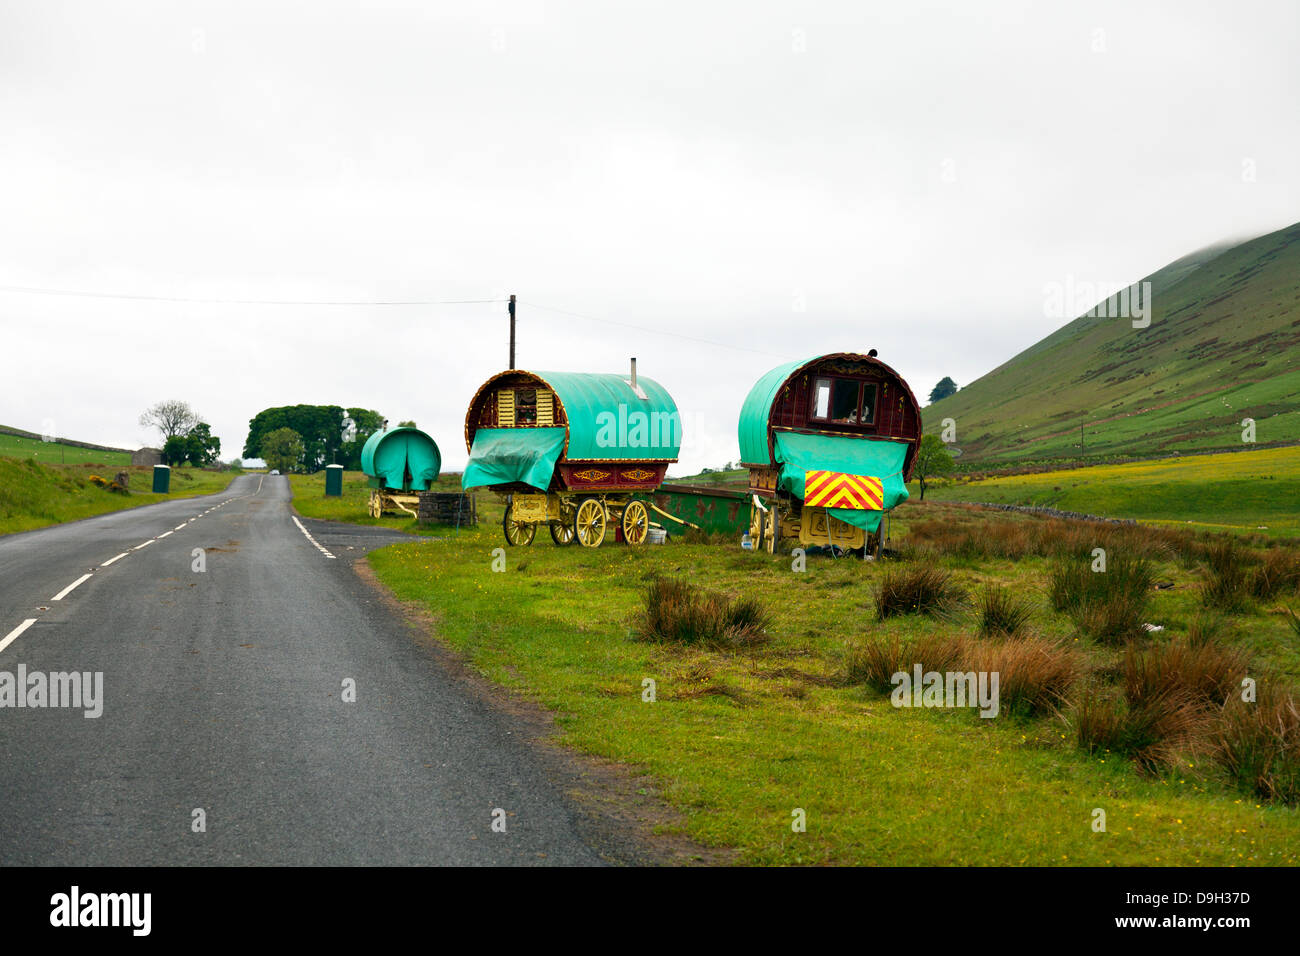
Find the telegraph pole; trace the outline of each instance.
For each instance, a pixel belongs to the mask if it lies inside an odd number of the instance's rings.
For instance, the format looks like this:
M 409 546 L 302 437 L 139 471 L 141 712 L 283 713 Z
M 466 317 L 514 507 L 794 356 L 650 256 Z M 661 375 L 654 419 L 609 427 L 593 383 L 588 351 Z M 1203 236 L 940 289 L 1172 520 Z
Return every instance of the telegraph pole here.
M 516 322 L 516 294 L 509 294 L 508 310 L 510 322 L 509 357 L 509 369 L 513 370 L 515 366 Z

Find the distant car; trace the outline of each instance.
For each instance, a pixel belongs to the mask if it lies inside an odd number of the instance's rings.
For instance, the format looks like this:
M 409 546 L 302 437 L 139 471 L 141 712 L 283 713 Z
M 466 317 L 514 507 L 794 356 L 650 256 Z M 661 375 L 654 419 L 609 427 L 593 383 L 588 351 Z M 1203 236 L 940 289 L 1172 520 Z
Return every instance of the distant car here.
M 269 472 L 269 474 L 275 476 L 280 474 L 279 470 L 275 469 L 274 469 Z

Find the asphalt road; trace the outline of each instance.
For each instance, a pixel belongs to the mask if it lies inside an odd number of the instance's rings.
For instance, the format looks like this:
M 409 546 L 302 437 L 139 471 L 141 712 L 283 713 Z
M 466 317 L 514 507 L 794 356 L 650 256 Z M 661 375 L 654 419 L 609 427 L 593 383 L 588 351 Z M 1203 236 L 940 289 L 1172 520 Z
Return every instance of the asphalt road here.
M 0 645 L 0 675 L 63 672 L 103 672 L 102 715 L 88 719 L 85 709 L 0 706 L 0 863 L 11 865 L 399 864 L 595 864 L 603 861 L 581 835 L 576 815 L 513 719 L 473 696 L 412 638 L 411 630 L 351 569 L 351 560 L 387 539 L 371 529 L 294 520 L 287 478 L 240 476 L 223 495 L 170 502 L 0 539 Z M 356 702 L 342 700 L 347 679 L 355 681 Z M 202 548 L 206 570 L 195 571 L 195 548 Z M 505 822 L 505 833 L 493 830 L 494 810 Z M 201 810 L 205 831 L 195 832 L 196 810 Z

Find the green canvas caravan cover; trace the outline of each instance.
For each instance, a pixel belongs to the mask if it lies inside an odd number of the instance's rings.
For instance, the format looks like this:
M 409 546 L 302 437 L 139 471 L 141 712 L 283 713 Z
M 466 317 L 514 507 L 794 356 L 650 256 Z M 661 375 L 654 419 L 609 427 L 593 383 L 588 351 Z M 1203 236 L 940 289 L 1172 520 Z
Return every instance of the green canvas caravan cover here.
M 521 482 L 543 491 L 548 489 L 555 466 L 564 448 L 566 430 L 562 427 L 536 427 L 532 428 L 480 428 L 475 434 L 468 462 L 462 478 L 463 489 Z
M 653 379 L 639 375 L 637 382 L 641 394 L 637 393 L 622 375 L 607 373 L 578 373 L 538 371 L 531 373 L 546 383 L 558 397 L 568 421 L 568 443 L 565 459 L 569 461 L 604 460 L 676 460 L 680 452 L 681 426 L 677 408 L 670 394 Z
M 439 449 L 433 439 L 421 430 L 411 427 L 395 427 L 372 435 L 364 445 L 361 456 L 362 470 L 372 479 L 370 485 L 398 491 L 427 490 L 440 473 L 441 461 Z
M 772 405 L 785 382 L 798 370 L 811 362 L 816 361 L 816 357 L 786 363 L 767 372 L 756 382 L 743 403 L 738 424 L 738 437 L 742 464 L 763 465 L 769 463 L 768 430 Z
M 882 514 L 906 500 L 909 496 L 902 473 L 910 443 L 900 441 L 806 434 L 778 431 L 775 435 L 775 455 L 780 468 L 779 487 L 803 501 L 805 494 L 805 473 L 811 470 L 823 470 L 881 478 L 884 498 L 882 511 L 873 511 L 832 508 L 827 510 L 839 520 L 873 533 L 878 529 Z

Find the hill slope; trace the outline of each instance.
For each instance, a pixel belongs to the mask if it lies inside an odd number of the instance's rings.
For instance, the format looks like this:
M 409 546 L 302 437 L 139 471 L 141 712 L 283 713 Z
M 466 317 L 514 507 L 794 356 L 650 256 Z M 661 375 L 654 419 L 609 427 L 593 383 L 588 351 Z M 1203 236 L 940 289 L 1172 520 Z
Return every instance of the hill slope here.
M 1142 281 L 1151 281 L 1152 320 L 1146 329 L 1134 329 L 1129 319 L 1081 316 L 950 397 L 923 409 L 926 431 L 937 433 L 944 417 L 957 422 L 957 443 L 967 461 L 1078 457 L 1082 424 L 1087 455 L 1152 455 L 1193 450 L 1242 448 L 1242 418 L 1255 419 L 1259 445 L 1300 441 L 1300 223 L 1237 245 L 1213 247 L 1175 261 Z
M 94 463 L 115 466 L 130 465 L 132 451 L 65 439 L 47 442 L 39 434 L 8 426 L 0 425 L 0 457 L 30 459 L 44 463 L 67 464 Z

